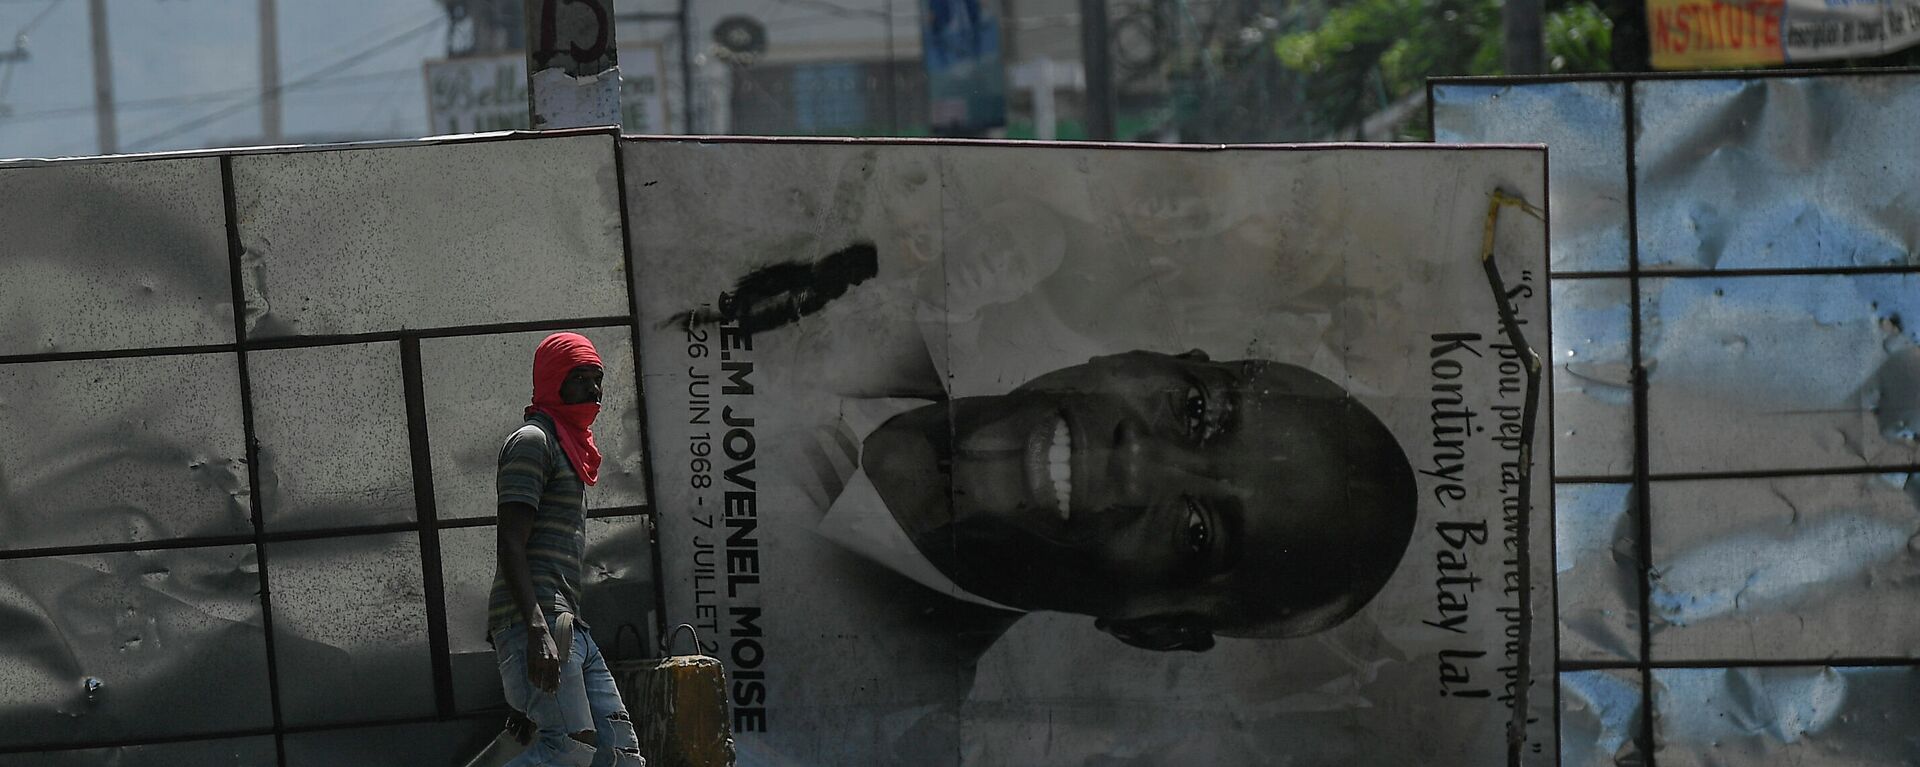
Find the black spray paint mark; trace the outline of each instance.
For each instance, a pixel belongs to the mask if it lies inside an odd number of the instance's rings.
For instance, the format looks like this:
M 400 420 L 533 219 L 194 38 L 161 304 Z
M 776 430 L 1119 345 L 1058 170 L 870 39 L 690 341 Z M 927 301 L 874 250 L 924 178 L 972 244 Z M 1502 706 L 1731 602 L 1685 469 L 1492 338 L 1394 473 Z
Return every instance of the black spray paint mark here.
M 761 267 L 740 278 L 732 291 L 718 303 L 718 308 L 706 307 L 677 314 L 668 322 L 688 328 L 736 321 L 741 331 L 749 335 L 784 327 L 819 311 L 853 287 L 878 275 L 877 250 L 872 243 L 861 242 L 849 246 L 813 262 L 788 261 Z

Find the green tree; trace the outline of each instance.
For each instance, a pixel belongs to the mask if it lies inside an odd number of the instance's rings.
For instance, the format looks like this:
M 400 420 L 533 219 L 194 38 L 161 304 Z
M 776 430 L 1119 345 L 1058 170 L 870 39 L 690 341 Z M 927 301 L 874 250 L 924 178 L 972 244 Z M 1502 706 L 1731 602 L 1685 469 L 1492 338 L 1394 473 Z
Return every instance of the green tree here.
M 1375 112 L 1419 90 L 1429 76 L 1503 74 L 1502 4 L 1497 0 L 1354 0 L 1328 10 L 1322 23 L 1312 29 L 1280 36 L 1272 46 L 1283 67 L 1308 75 L 1308 105 L 1325 131 L 1350 129 Z M 1610 20 L 1591 0 L 1550 1 L 1545 24 L 1550 72 L 1603 72 L 1610 68 Z
M 1612 22 L 1599 6 L 1591 2 L 1579 2 L 1567 5 L 1548 14 L 1545 20 L 1546 45 L 1548 71 L 1555 73 L 1585 73 L 1610 71 L 1612 67 L 1611 34 Z

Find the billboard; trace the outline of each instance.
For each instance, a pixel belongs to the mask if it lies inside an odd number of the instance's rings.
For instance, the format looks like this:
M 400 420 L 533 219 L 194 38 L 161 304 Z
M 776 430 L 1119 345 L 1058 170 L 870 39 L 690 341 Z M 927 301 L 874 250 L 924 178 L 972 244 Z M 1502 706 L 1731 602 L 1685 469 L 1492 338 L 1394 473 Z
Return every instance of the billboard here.
M 1652 64 L 1656 69 L 1704 69 L 1761 66 L 1796 62 L 1877 57 L 1920 43 L 1920 0 L 1868 0 L 1862 3 L 1845 0 L 1649 0 L 1646 7 Z
M 922 49 L 928 80 L 930 126 L 936 135 L 975 136 L 1006 124 L 1006 80 L 1001 48 L 999 15 L 993 4 L 978 0 L 926 0 L 923 9 Z
M 1548 421 L 1531 344 L 1546 342 L 1545 158 L 1542 149 L 1049 147 L 976 144 L 625 141 L 630 232 L 667 623 L 692 622 L 728 668 L 740 764 L 1546 764 L 1554 757 L 1552 675 L 1550 535 L 1549 496 Z

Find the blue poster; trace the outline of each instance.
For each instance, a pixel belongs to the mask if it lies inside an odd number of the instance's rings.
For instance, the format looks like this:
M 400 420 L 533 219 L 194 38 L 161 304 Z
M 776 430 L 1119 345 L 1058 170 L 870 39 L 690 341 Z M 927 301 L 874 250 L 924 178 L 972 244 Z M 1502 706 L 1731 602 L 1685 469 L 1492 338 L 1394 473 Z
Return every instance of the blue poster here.
M 979 0 L 926 0 L 923 33 L 923 52 L 928 78 L 930 126 L 935 135 L 972 136 L 1006 124 L 1006 87 L 997 14 Z

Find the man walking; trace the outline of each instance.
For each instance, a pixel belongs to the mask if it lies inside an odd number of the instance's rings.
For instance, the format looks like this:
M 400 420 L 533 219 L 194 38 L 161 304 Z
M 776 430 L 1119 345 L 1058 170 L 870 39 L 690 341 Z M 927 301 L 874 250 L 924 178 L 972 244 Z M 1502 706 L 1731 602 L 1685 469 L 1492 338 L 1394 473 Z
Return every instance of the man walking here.
M 507 767 L 554 765 L 605 767 L 644 767 L 633 727 L 604 659 L 578 614 L 585 543 L 585 486 L 595 484 L 601 459 L 590 428 L 599 411 L 604 372 L 598 355 L 588 338 L 574 333 L 555 333 L 541 342 L 534 355 L 532 404 L 525 410 L 525 423 L 507 438 L 500 454 L 497 478 L 498 510 L 497 570 L 489 601 L 488 634 L 497 654 L 506 701 L 537 727 L 534 742 Z

